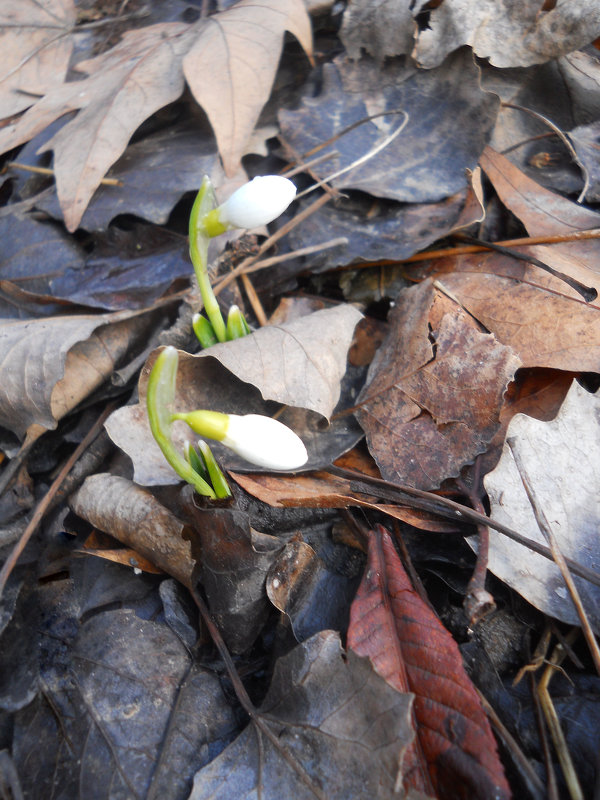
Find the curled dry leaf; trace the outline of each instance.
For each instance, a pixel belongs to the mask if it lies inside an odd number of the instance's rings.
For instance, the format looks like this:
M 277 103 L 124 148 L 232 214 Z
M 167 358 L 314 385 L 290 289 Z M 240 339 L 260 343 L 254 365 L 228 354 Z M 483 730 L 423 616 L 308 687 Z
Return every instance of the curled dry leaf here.
M 522 0 L 518 4 L 507 0 L 449 0 L 432 4 L 427 0 L 419 0 L 410 6 L 414 16 L 422 15 L 424 24 L 420 26 L 413 55 L 421 66 L 430 68 L 439 65 L 448 54 L 464 45 L 470 45 L 480 58 L 488 58 L 491 64 L 498 67 L 521 67 L 542 63 L 583 47 L 600 35 L 600 8 L 587 0 L 571 0 L 546 4 L 538 0 Z
M 195 504 L 192 491 L 187 488 L 184 492 L 186 511 L 193 525 L 191 534 L 192 554 L 197 566 L 194 575 L 194 582 L 199 581 L 206 596 L 211 613 L 220 630 L 227 645 L 235 653 L 243 653 L 253 644 L 268 618 L 268 601 L 265 589 L 265 576 L 284 545 L 278 538 L 252 530 L 246 514 L 234 508 L 199 507 Z
M 407 784 L 445 800 L 457 798 L 457 787 L 461 786 L 460 795 L 478 800 L 510 798 L 510 793 L 489 724 L 474 687 L 465 672 L 458 646 L 431 609 L 418 595 L 410 583 L 388 532 L 380 525 L 370 535 L 367 569 L 351 610 L 348 646 L 356 653 L 369 657 L 378 673 L 400 692 L 415 693 L 414 712 L 418 740 L 408 749 L 405 761 L 405 778 Z
M 574 381 L 556 419 L 544 422 L 518 413 L 508 425 L 507 438 L 518 451 L 536 498 L 549 522 L 563 556 L 575 559 L 591 569 L 597 569 L 600 557 L 600 549 L 595 522 L 600 515 L 600 396 L 590 394 Z M 543 612 L 570 624 L 579 625 L 580 621 L 558 568 L 554 563 L 497 533 L 490 530 L 489 569 Z M 506 443 L 499 465 L 483 479 L 491 504 L 491 517 L 520 531 L 529 538 L 546 545 L 546 540 L 539 528 L 510 447 Z M 600 589 L 576 576 L 575 581 L 591 624 L 600 633 Z
M 347 508 L 355 506 L 376 510 L 421 529 L 439 532 L 456 532 L 456 525 L 421 511 L 396 505 L 378 503 L 373 499 L 365 495 L 359 496 L 353 490 L 350 480 L 323 472 L 315 472 L 307 476 L 282 476 L 254 474 L 242 475 L 230 471 L 231 477 L 249 494 L 274 507 L 331 508 Z
M 358 658 L 354 653 L 343 654 L 337 632 L 325 631 L 314 636 L 277 661 L 271 686 L 258 712 L 244 732 L 214 761 L 196 774 L 190 800 L 228 800 L 232 797 L 260 797 L 264 800 L 279 800 L 283 797 L 312 800 L 316 797 L 334 800 L 363 797 L 386 800 L 397 796 L 395 786 L 404 751 L 412 736 L 410 729 L 411 696 L 397 692 L 375 673 L 367 660 Z
M 127 312 L 118 312 L 111 314 L 97 315 L 61 316 L 44 319 L 5 323 L 0 331 L 0 424 L 22 437 L 35 425 L 45 429 L 54 429 L 61 418 L 110 377 L 117 363 L 124 357 L 128 350 L 145 336 L 154 319 L 152 315 Z
M 390 331 L 370 367 L 367 383 L 358 398 L 357 417 L 367 436 L 369 449 L 386 480 L 425 489 L 435 488 L 446 478 L 458 475 L 461 468 L 485 450 L 499 426 L 499 417 L 504 391 L 520 364 L 512 350 L 499 343 L 493 335 L 481 332 L 475 322 L 459 307 L 436 293 L 431 283 L 426 282 L 402 291 L 390 316 Z
M 298 536 L 291 539 L 274 562 L 267 576 L 266 587 L 268 597 L 275 607 L 287 615 L 297 640 L 302 641 L 321 630 L 332 629 L 343 631 L 347 630 L 349 609 L 358 584 L 358 577 L 351 577 L 330 571 L 310 545 L 303 541 Z
M 153 495 L 126 479 L 106 473 L 89 476 L 80 489 L 71 497 L 70 504 L 73 511 L 83 519 L 137 551 L 155 565 L 174 577 L 186 586 L 191 589 L 194 563 L 191 556 L 190 542 L 184 540 L 185 524 L 161 504 Z

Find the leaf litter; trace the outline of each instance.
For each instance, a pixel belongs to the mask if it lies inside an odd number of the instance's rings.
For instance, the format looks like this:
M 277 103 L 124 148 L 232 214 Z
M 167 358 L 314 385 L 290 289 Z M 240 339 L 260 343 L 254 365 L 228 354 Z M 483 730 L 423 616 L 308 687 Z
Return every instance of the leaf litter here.
M 7 55 L 0 77 L 0 148 L 6 155 L 2 204 L 0 442 L 4 454 L 1 545 L 6 553 L 23 532 L 37 531 L 9 576 L 3 571 L 0 707 L 13 797 L 96 796 L 186 798 L 250 793 L 264 797 L 545 797 L 542 773 L 573 786 L 572 771 L 592 795 L 598 686 L 591 655 L 577 642 L 562 665 L 571 697 L 556 677 L 551 686 L 573 768 L 562 774 L 566 756 L 554 725 L 549 749 L 539 743 L 529 688 L 510 686 L 549 629 L 561 644 L 583 625 L 539 527 L 544 515 L 572 569 L 587 618 L 596 632 L 597 559 L 590 534 L 597 526 L 597 298 L 597 123 L 600 107 L 597 10 L 586 3 L 475 4 L 471 2 L 308 4 L 296 0 L 224 2 L 200 9 L 171 0 L 158 8 L 6 2 L 0 28 Z M 258 473 L 217 445 L 214 450 L 231 479 L 232 499 L 211 505 L 181 486 L 149 434 L 145 406 L 147 378 L 162 343 L 179 348 L 178 406 L 273 414 L 301 433 L 311 457 L 302 475 Z M 192 195 L 208 172 L 223 200 L 249 175 L 297 167 L 300 189 L 369 155 L 401 124 L 405 127 L 384 148 L 332 181 L 336 190 L 291 207 L 265 246 L 258 231 L 210 254 L 225 283 L 221 301 L 241 303 L 259 330 L 198 355 L 189 324 L 199 298 L 189 282 L 185 235 Z M 110 400 L 119 407 L 106 426 L 117 445 L 86 451 L 65 483 L 57 470 Z M 460 603 L 475 590 L 493 594 L 497 609 L 475 623 Z M 465 240 L 463 230 L 477 241 L 505 244 L 502 253 Z M 288 295 L 269 326 L 264 324 L 285 289 Z M 177 446 L 193 437 L 176 422 Z M 31 508 L 52 483 L 47 507 Z M 260 261 L 275 242 L 278 260 Z M 530 480 L 530 497 L 523 493 L 523 469 Z M 568 720 L 577 713 L 577 739 Z

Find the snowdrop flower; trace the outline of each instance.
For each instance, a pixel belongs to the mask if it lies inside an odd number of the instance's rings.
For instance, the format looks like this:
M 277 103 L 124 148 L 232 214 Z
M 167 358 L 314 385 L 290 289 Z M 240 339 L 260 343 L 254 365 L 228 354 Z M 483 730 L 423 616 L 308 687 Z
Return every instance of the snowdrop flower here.
M 245 184 L 232 194 L 227 201 L 207 214 L 202 220 L 206 233 L 211 237 L 230 229 L 235 228 L 253 229 L 271 222 L 284 212 L 293 200 L 296 194 L 296 187 L 289 179 L 279 176 L 259 176 Z
M 253 464 L 269 469 L 288 470 L 296 469 L 304 465 L 309 458 L 304 443 L 293 431 L 282 423 L 267 416 L 252 414 L 242 416 L 204 410 L 190 412 L 173 414 L 172 419 L 183 420 L 198 434 L 208 438 L 216 439 Z

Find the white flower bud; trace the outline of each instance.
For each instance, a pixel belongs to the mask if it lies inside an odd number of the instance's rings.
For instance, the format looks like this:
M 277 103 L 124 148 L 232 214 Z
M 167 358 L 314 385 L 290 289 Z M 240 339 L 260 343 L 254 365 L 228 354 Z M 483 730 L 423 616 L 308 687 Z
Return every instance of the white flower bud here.
M 265 468 L 287 470 L 296 469 L 304 465 L 308 459 L 308 455 L 304 443 L 293 431 L 282 423 L 267 416 L 252 414 L 242 416 L 236 415 L 228 415 L 229 421 L 225 435 L 221 442 L 250 462 Z
M 269 223 L 283 213 L 293 200 L 296 194 L 296 187 L 289 179 L 279 176 L 259 176 L 244 185 L 234 192 L 228 200 L 216 209 L 219 221 L 227 228 L 239 228 L 252 229 Z

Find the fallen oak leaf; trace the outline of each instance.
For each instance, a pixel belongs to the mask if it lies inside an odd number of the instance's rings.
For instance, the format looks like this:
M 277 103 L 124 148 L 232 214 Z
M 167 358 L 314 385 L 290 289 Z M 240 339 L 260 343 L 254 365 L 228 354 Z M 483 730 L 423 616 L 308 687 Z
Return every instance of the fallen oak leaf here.
M 386 480 L 423 489 L 437 488 L 444 479 L 458 475 L 463 466 L 485 450 L 500 425 L 499 416 L 504 392 L 520 364 L 513 351 L 496 340 L 494 336 L 480 331 L 479 326 L 458 306 L 437 295 L 432 284 L 427 281 L 400 292 L 390 317 L 390 331 L 370 366 L 367 382 L 358 398 L 355 414 L 366 434 L 369 449 Z
M 407 751 L 405 777 L 409 785 L 428 792 L 433 785 L 435 796 L 445 800 L 462 796 L 480 800 L 511 797 L 491 730 L 475 689 L 465 672 L 458 646 L 431 609 L 419 596 L 411 585 L 386 529 L 379 525 L 370 534 L 368 561 L 363 580 L 351 609 L 348 647 L 359 655 L 368 656 L 379 674 L 400 692 L 412 692 L 416 695 L 413 709 L 417 738 Z

